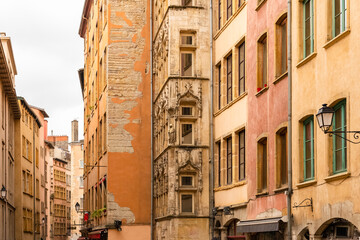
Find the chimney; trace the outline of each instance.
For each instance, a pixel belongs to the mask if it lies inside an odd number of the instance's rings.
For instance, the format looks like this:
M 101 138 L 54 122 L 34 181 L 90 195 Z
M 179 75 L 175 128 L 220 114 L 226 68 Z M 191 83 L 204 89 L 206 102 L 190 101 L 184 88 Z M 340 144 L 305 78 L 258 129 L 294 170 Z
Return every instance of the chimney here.
M 78 142 L 78 122 L 77 120 L 73 120 L 71 123 L 71 141 L 74 142 Z

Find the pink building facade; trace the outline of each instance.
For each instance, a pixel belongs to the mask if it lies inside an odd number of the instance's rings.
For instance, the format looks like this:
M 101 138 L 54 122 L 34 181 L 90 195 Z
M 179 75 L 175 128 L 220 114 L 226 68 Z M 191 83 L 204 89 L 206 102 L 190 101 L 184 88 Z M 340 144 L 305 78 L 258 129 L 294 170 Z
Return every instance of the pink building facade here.
M 287 28 L 287 1 L 249 0 L 248 5 L 247 24 L 246 66 L 248 90 L 248 112 L 247 145 L 246 154 L 247 164 L 246 168 L 248 183 L 248 189 L 247 220 L 241 223 L 239 230 L 247 233 L 250 239 L 281 239 L 285 237 L 282 233 L 286 226 L 287 205 L 285 192 L 287 188 L 287 139 L 288 87 L 286 62 L 287 56 L 286 46 Z M 263 227 L 255 229 L 250 227 L 259 221 L 263 221 Z

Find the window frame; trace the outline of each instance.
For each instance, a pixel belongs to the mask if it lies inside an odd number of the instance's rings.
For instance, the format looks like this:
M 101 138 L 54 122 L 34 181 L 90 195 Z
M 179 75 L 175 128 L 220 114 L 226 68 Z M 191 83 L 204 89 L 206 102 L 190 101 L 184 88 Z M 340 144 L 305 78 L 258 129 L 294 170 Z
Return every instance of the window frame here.
M 181 145 L 193 145 L 194 143 L 194 123 L 192 122 L 181 122 L 180 124 L 181 128 L 180 126 L 181 136 L 180 134 L 181 138 Z M 191 143 L 184 143 L 183 138 L 183 125 L 189 125 L 193 126 L 191 128 Z
M 238 48 L 238 94 L 239 96 L 246 91 L 245 85 L 246 73 L 246 45 L 244 40 L 238 47 L 237 50 Z M 243 47 L 243 60 L 241 57 L 241 53 Z M 243 68 L 243 76 L 241 76 L 241 68 Z
M 228 185 L 232 184 L 233 180 L 232 178 L 233 173 L 232 172 L 233 168 L 232 157 L 232 136 L 228 136 L 230 137 L 226 138 L 226 181 L 227 185 Z
M 221 86 L 222 82 L 221 63 L 220 64 L 219 63 L 217 67 L 218 71 L 218 110 L 220 110 L 222 106 L 221 105 L 221 96 L 222 98 L 221 90 L 222 90 Z
M 180 53 L 180 71 L 181 77 L 193 77 L 194 75 L 194 53 L 193 51 L 185 50 L 181 50 Z M 191 67 L 191 71 L 190 75 L 185 75 L 184 72 L 185 74 L 184 67 L 186 66 L 182 66 L 186 63 L 184 62 L 183 61 L 183 55 L 188 55 L 186 54 L 191 54 L 191 65 L 188 67 Z M 185 62 L 185 57 L 184 60 Z
M 233 99 L 232 93 L 233 83 L 232 84 L 233 76 L 232 78 L 233 68 L 232 64 L 233 62 L 232 57 L 232 53 L 230 53 L 226 58 L 226 75 L 227 87 L 226 92 L 227 104 L 229 104 Z
M 263 137 L 257 141 L 257 175 L 258 173 L 257 180 L 257 187 L 258 193 L 263 193 L 267 192 L 268 188 L 268 171 L 267 173 L 268 167 L 268 138 L 269 137 L 265 136 Z
M 332 27 L 332 36 L 333 38 L 339 35 L 346 30 L 347 18 L 347 0 L 332 0 L 332 7 L 331 5 L 332 11 L 332 17 L 331 21 Z M 336 34 L 336 17 L 339 16 L 340 18 L 340 27 L 339 32 L 340 33 Z M 336 1 L 341 1 L 339 2 L 340 6 L 340 10 L 339 14 L 336 15 L 335 11 L 335 7 Z
M 216 144 L 218 148 L 218 180 L 217 178 L 218 182 L 218 187 L 222 186 L 221 185 L 221 158 L 222 160 L 221 155 L 221 141 L 218 141 Z
M 303 26 L 303 58 L 305 58 L 312 54 L 314 51 L 314 1 L 312 0 L 305 0 L 301 3 L 303 4 L 303 14 L 302 18 Z M 306 36 L 306 24 L 307 20 L 305 16 L 306 16 L 306 4 L 310 4 L 310 11 L 308 20 L 310 21 L 310 35 L 308 36 Z M 310 47 L 309 52 L 307 51 L 306 42 L 307 39 L 310 39 Z
M 194 212 L 194 194 L 192 193 L 187 192 L 183 192 L 181 193 L 180 194 L 180 212 L 183 214 L 193 214 Z M 183 201 L 182 197 L 186 195 L 189 196 L 191 196 L 191 212 L 189 211 L 183 211 Z
M 226 0 L 227 2 L 227 10 L 226 8 L 227 12 L 227 19 L 228 21 L 233 14 L 232 5 L 232 1 L 234 0 Z
M 276 34 L 275 38 L 276 44 L 276 49 L 275 53 L 276 61 L 276 67 L 275 72 L 276 70 L 276 75 L 275 77 L 277 78 L 281 76 L 287 72 L 287 60 L 288 56 L 287 47 L 287 42 L 288 38 L 287 33 L 287 26 L 288 22 L 287 13 L 284 13 L 278 20 L 275 25 L 276 29 Z
M 263 33 L 257 42 L 257 92 L 258 92 L 267 87 L 268 87 L 268 38 L 267 33 Z
M 246 134 L 245 129 L 242 130 L 237 133 L 239 141 L 238 146 L 238 161 L 239 181 L 242 181 L 246 179 Z M 243 158 L 243 162 L 241 162 L 241 151 L 243 148 L 243 154 L 244 154 Z M 241 147 L 241 136 L 243 133 L 243 147 Z M 243 178 L 241 178 L 242 173 L 241 172 L 241 168 L 242 164 L 244 166 L 243 169 Z
M 314 118 L 312 115 L 305 120 L 303 122 L 303 180 L 304 182 L 307 181 L 313 180 L 315 176 L 314 171 Z M 311 155 L 310 159 L 307 159 L 306 157 L 307 153 L 306 148 L 306 143 L 309 142 L 310 140 L 311 147 Z M 310 161 L 310 166 L 311 168 L 310 173 L 311 171 L 311 176 L 309 177 L 308 178 L 306 169 L 307 170 L 306 166 L 307 161 Z M 306 139 L 306 128 L 310 123 L 310 139 Z
M 345 132 L 342 133 L 338 134 L 342 136 L 341 137 L 334 135 L 332 137 L 332 151 L 333 159 L 332 157 L 333 170 L 333 174 L 341 173 L 347 171 L 347 153 L 346 134 Z M 346 101 L 345 99 L 337 103 L 333 108 L 334 110 L 333 123 L 332 127 L 333 131 L 346 131 L 346 126 L 347 128 L 346 121 Z M 336 153 L 339 149 L 341 152 L 342 158 L 341 163 L 342 167 L 340 170 L 336 170 L 336 161 L 337 163 Z M 342 124 L 340 128 L 335 128 L 336 124 L 336 111 L 337 111 L 340 110 L 341 112 L 341 120 Z M 341 138 L 341 148 L 337 149 L 336 142 L 336 138 Z

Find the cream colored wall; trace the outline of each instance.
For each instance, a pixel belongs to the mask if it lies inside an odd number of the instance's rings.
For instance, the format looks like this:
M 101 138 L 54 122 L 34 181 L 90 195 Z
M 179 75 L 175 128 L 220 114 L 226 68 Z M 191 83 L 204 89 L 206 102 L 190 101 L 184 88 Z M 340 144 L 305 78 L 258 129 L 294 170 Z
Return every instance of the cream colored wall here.
M 338 175 L 338 180 L 332 176 L 332 157 L 331 146 L 332 138 L 322 132 L 314 118 L 314 164 L 315 178 L 308 187 L 298 184 L 302 182 L 302 126 L 301 121 L 308 115 L 315 115 L 323 103 L 332 104 L 341 99 L 346 99 L 346 118 L 347 130 L 360 130 L 359 117 L 360 102 L 358 100 L 360 93 L 358 60 L 360 56 L 360 46 L 358 41 L 360 37 L 360 16 L 356 13 L 360 12 L 360 5 L 355 1 L 349 1 L 347 13 L 350 14 L 348 20 L 348 30 L 334 39 L 328 39 L 329 33 L 327 29 L 329 16 L 327 11 L 330 1 L 314 1 L 315 15 L 315 41 L 314 54 L 306 59 L 302 60 L 302 47 L 301 16 L 301 2 L 293 1 L 294 16 L 293 33 L 293 54 L 294 59 L 293 70 L 293 142 L 293 176 L 294 188 L 293 202 L 300 202 L 304 199 L 312 197 L 315 211 L 311 212 L 310 208 L 298 209 L 293 209 L 295 223 L 294 234 L 298 234 L 306 225 L 304 219 L 311 223 L 309 227 L 310 233 L 314 233 L 326 220 L 336 217 L 341 217 L 350 221 L 360 228 L 360 205 L 358 200 L 360 196 L 358 174 L 360 170 L 360 163 L 358 159 L 360 152 L 360 146 L 347 142 L 347 172 Z M 347 137 L 353 137 L 350 133 Z

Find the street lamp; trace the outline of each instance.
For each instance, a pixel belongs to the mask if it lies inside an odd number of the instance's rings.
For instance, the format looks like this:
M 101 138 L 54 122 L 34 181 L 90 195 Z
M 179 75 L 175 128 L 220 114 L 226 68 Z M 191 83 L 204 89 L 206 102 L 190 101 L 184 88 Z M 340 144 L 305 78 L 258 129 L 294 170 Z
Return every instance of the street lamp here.
M 327 106 L 327 104 L 323 104 L 316 115 L 319 127 L 322 129 L 325 134 L 329 134 L 330 136 L 334 135 L 352 143 L 356 144 L 360 144 L 360 131 L 341 131 L 343 130 L 330 131 L 334 117 L 335 112 L 332 108 Z M 354 141 L 347 138 L 347 133 L 349 133 L 353 134 Z
M 76 201 L 75 208 L 77 213 L 79 213 L 80 208 L 80 204 L 77 202 Z
M 6 186 L 2 186 L 1 193 L 1 197 L 2 199 L 6 199 L 7 191 L 5 187 Z

